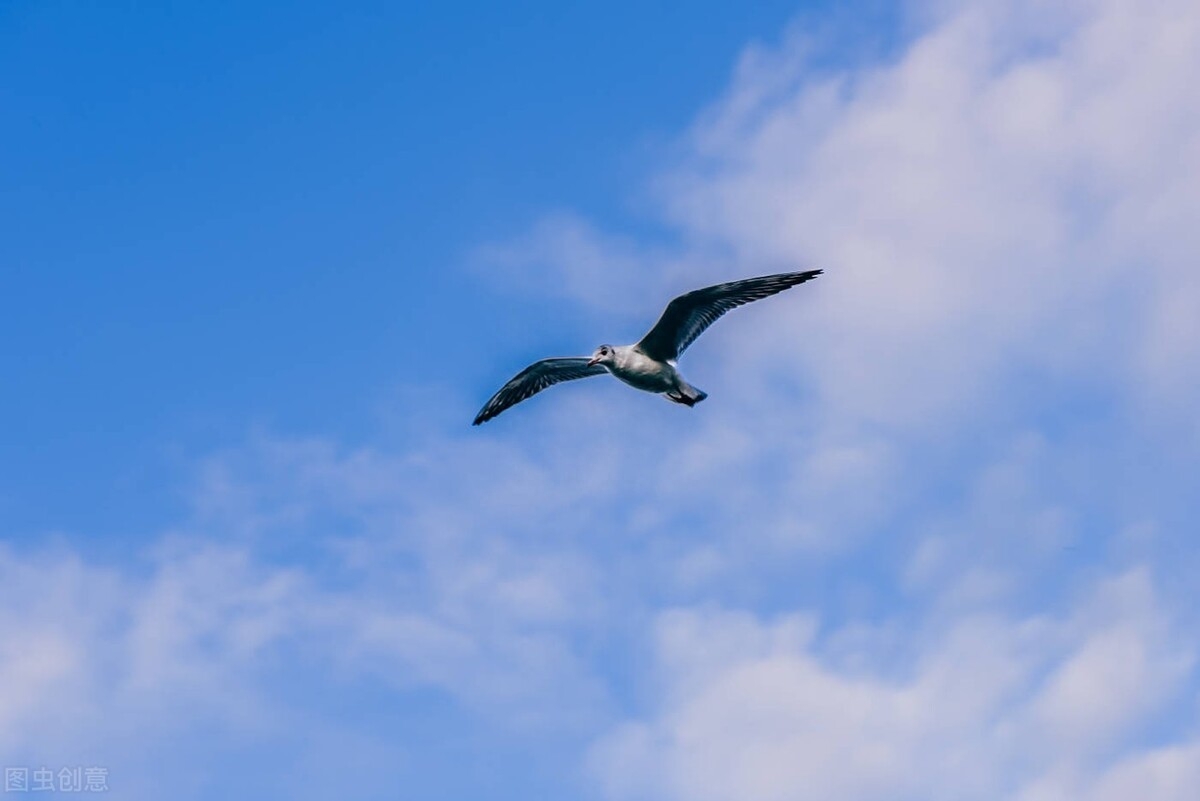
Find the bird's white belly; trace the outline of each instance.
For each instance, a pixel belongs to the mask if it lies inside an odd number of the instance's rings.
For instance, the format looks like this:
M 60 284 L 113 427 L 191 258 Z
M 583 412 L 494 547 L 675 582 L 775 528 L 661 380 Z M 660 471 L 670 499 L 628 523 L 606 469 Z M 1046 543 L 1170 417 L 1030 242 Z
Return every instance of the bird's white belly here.
M 627 384 L 641 390 L 658 393 L 667 392 L 676 388 L 678 381 L 678 373 L 672 365 L 657 361 L 638 353 L 623 354 L 610 369 L 613 375 Z

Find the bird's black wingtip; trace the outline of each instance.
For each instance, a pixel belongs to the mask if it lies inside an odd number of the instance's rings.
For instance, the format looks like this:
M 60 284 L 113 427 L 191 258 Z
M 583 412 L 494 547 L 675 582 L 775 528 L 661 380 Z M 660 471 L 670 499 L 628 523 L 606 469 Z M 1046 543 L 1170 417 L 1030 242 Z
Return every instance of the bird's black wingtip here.
M 782 280 L 792 286 L 806 282 L 820 276 L 825 271 L 822 269 L 810 269 L 806 270 L 785 273 L 778 276 L 771 276 Z

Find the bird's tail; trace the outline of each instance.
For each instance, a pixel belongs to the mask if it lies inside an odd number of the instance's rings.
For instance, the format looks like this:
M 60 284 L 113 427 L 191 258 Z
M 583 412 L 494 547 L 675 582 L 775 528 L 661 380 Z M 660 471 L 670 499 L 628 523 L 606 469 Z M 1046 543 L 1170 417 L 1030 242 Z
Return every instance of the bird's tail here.
M 678 388 L 666 394 L 667 398 L 672 401 L 678 403 L 691 407 L 707 398 L 707 393 L 692 386 L 686 383 L 681 382 Z

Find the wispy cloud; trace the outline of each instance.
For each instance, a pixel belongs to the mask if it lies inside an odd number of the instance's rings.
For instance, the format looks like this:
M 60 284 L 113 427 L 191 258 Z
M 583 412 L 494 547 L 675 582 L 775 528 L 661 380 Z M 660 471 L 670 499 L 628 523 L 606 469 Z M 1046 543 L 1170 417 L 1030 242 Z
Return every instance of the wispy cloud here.
M 955 616 L 897 639 L 895 630 L 838 630 L 817 641 L 818 620 L 795 615 L 773 620 L 722 610 L 683 609 L 662 613 L 655 628 L 656 700 L 650 717 L 625 723 L 595 747 L 593 767 L 614 798 L 787 799 L 801 794 L 842 799 L 1089 797 L 1126 770 L 1157 772 L 1163 798 L 1181 797 L 1188 774 L 1185 755 L 1197 745 L 1146 747 L 1146 725 L 1175 696 L 1196 658 L 1155 600 L 1147 573 L 1135 571 L 1100 583 L 1062 617 L 1011 618 L 981 613 Z M 1151 765 L 1182 761 L 1182 766 L 1155 770 Z

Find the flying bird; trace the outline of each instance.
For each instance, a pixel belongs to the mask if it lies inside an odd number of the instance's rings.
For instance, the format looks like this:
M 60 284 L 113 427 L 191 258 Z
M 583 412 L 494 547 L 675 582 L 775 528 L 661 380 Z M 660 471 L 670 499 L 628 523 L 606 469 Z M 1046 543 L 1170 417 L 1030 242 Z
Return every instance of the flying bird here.
M 715 321 L 731 309 L 776 294 L 821 275 L 821 269 L 744 279 L 694 290 L 672 300 L 651 330 L 637 343 L 623 346 L 600 345 L 590 357 L 547 358 L 533 363 L 508 381 L 482 408 L 472 423 L 478 425 L 495 417 L 508 408 L 557 383 L 608 373 L 635 388 L 663 395 L 669 400 L 691 407 L 708 397 L 706 393 L 688 384 L 679 373 L 675 362 L 689 345 Z

